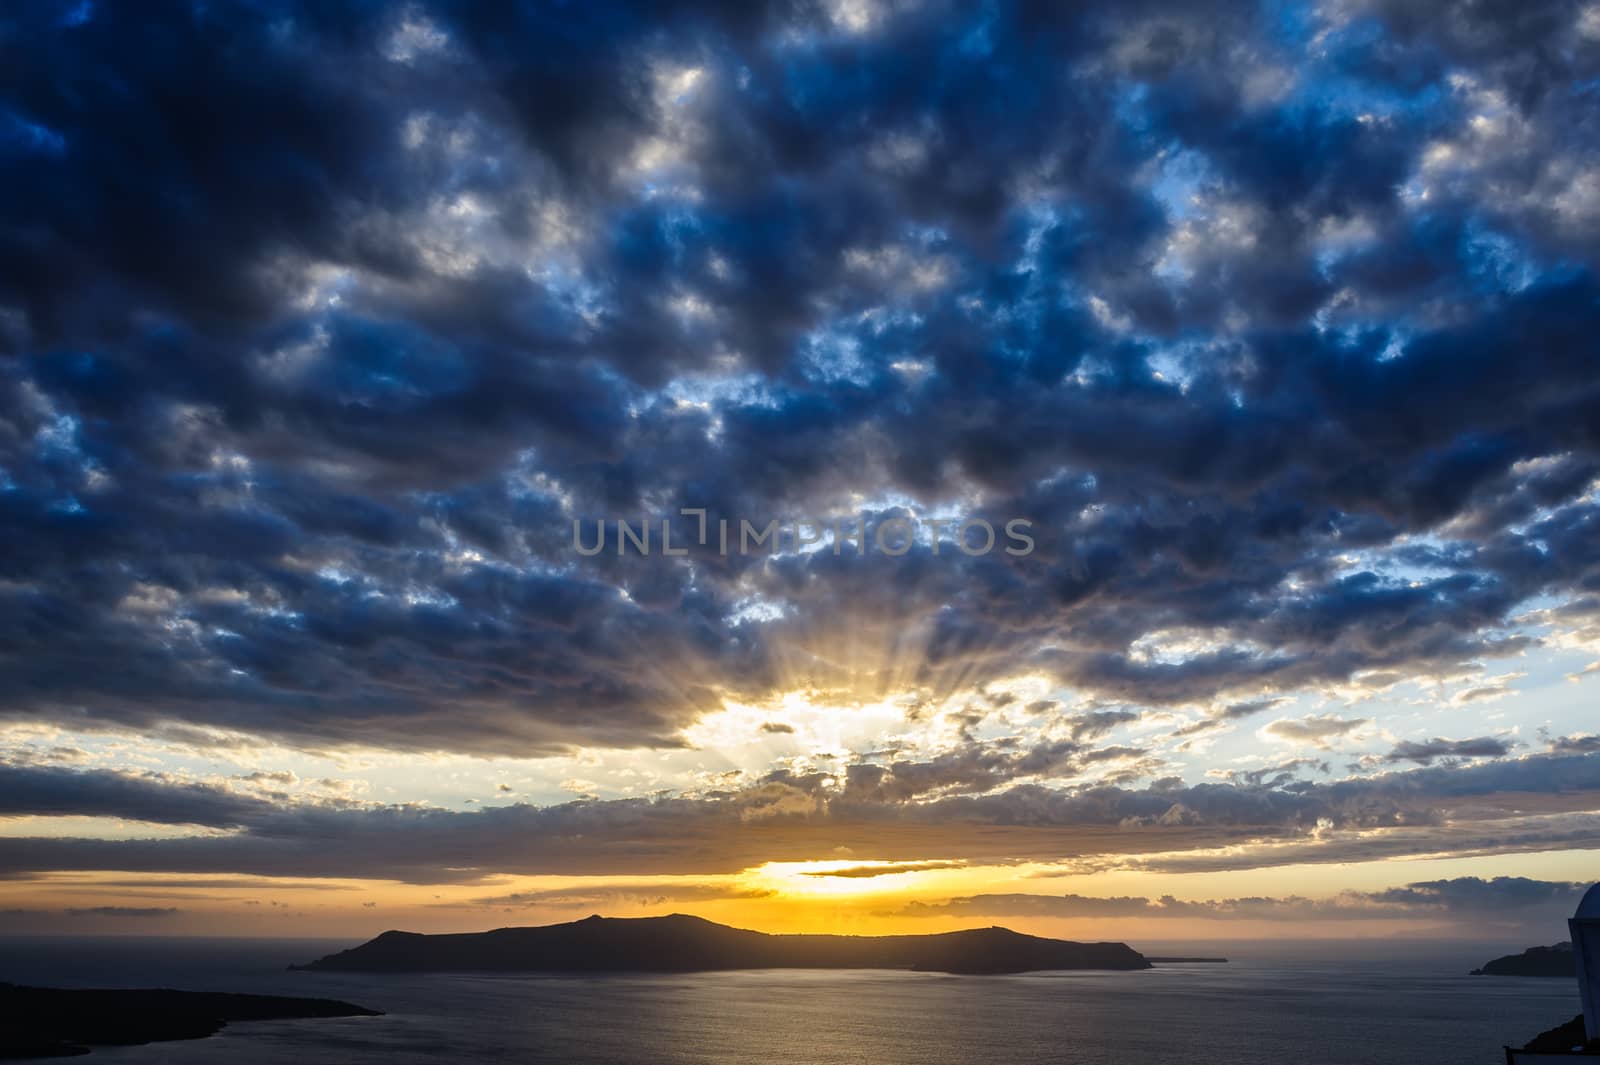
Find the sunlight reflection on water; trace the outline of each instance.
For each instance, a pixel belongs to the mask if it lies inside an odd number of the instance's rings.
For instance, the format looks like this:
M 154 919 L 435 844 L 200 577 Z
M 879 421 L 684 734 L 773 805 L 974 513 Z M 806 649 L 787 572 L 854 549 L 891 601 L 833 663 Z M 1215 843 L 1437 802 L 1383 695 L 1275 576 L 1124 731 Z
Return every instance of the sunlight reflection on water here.
M 311 974 L 282 972 L 281 961 L 325 954 L 329 944 L 146 944 L 5 945 L 0 978 L 41 983 L 196 987 L 342 998 L 388 1011 L 386 1017 L 238 1024 L 209 1040 L 96 1051 L 92 1060 L 108 1063 L 283 1063 L 314 1065 L 467 1061 L 604 1065 L 728 1065 L 759 1062 L 775 1065 L 923 1065 L 1107 1063 L 1111 1065 L 1273 1065 L 1288 1061 L 1354 1065 L 1424 1061 L 1442 1065 L 1496 1062 L 1502 1042 L 1523 1040 L 1577 1013 L 1576 989 L 1567 981 L 1468 977 L 1459 952 L 1436 957 L 1340 958 L 1245 958 L 1225 966 L 1176 966 L 1147 972 L 1034 974 L 998 977 L 961 977 L 918 973 L 773 971 L 665 976 L 557 977 Z

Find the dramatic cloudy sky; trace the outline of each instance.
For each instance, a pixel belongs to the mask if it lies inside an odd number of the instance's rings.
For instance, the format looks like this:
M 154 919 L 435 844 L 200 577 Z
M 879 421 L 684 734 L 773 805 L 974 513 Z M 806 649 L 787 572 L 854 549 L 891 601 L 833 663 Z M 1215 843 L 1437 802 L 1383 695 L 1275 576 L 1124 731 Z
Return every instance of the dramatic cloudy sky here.
M 990 924 L 1097 937 L 1413 934 L 1448 925 L 1535 943 L 1559 939 L 1577 887 L 1600 873 L 1600 4 L 1523 2 L 1119 3 L 1070 14 L 1075 5 L 927 0 L 469 4 L 190 3 L 162 7 L 87 1 L 5 5 L 0 37 L 0 929 L 355 935 L 684 910 L 760 928 L 886 930 Z M 919 521 L 916 541 L 894 556 L 833 539 L 721 555 L 682 507 L 716 520 Z M 1028 520 L 1033 552 L 967 554 L 930 519 Z M 572 525 L 653 521 L 652 555 L 577 552 Z M 688 554 L 660 554 L 661 519 Z

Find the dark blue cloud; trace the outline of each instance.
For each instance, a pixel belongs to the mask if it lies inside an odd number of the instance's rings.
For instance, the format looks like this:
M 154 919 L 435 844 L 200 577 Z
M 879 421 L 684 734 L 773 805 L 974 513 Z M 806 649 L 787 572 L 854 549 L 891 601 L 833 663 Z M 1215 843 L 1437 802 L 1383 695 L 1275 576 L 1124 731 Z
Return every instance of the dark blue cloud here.
M 1438 674 L 1530 645 L 1508 622 L 1533 597 L 1592 594 L 1600 579 L 1591 484 L 1600 464 L 1600 193 L 1593 188 L 1596 50 L 1575 4 L 1453 5 L 1448 16 L 1379 1 L 1320 16 L 1214 5 L 1131 4 L 1089 12 L 1021 2 L 970 9 L 933 2 L 848 26 L 813 4 L 203 5 L 147 14 L 109 6 L 64 23 L 55 5 L 23 5 L 1 16 L 0 499 L 3 714 L 106 725 L 210 724 L 318 748 L 357 743 L 528 755 L 587 745 L 666 745 L 724 697 L 758 697 L 801 672 L 823 687 L 880 689 L 887 669 L 850 676 L 826 641 L 862 620 L 861 661 L 914 647 L 917 683 L 937 695 L 1024 670 L 1119 705 L 1258 704 L 1265 695 L 1371 673 Z M 891 513 L 903 505 L 1034 519 L 1036 555 L 846 557 L 582 559 L 570 551 L 570 522 L 705 506 L 727 517 Z M 1185 628 L 1215 633 L 1215 646 L 1176 661 L 1135 654 L 1140 639 Z M 952 768 L 997 784 L 1022 771 L 1017 755 Z

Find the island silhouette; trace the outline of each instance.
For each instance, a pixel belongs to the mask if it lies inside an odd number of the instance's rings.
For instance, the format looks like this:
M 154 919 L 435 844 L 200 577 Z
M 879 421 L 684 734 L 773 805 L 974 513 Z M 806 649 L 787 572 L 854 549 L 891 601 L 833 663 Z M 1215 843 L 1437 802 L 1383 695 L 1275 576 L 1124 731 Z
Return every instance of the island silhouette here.
M 92 1046 L 126 1046 L 173 1040 L 199 1039 L 215 1034 L 230 1022 L 267 1020 L 382 1016 L 382 1012 L 336 1000 L 280 996 L 157 989 L 53 989 L 0 983 L 0 1060 L 78 1056 L 89 1053 Z
M 1493 959 L 1480 968 L 1472 970 L 1471 975 L 1528 976 L 1573 979 L 1576 974 L 1576 959 L 1571 942 L 1564 942 L 1549 946 L 1539 946 L 1531 947 L 1519 954 L 1509 955 Z
M 999 974 L 1046 970 L 1139 970 L 1153 967 L 1150 960 L 1123 942 L 1084 943 L 1038 937 L 996 927 L 932 934 L 857 936 L 825 934 L 770 934 L 722 925 L 691 915 L 676 914 L 662 917 L 607 918 L 596 915 L 575 922 L 535 927 L 510 927 L 477 933 L 439 934 L 388 931 L 359 946 L 292 968 L 315 971 L 408 972 L 478 971 L 521 972 L 681 972 L 780 968 L 913 970 L 959 974 Z

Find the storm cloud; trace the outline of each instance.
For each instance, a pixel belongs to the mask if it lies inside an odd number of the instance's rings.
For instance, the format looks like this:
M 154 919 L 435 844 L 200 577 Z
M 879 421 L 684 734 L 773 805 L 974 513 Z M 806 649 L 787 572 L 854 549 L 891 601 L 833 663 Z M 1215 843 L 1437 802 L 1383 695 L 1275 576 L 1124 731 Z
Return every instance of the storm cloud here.
M 469 879 L 490 868 L 718 870 L 813 851 L 834 832 L 885 862 L 1176 850 L 1367 828 L 1504 846 L 1464 824 L 1502 793 L 1529 792 L 1550 818 L 1600 809 L 1594 739 L 1565 724 L 1540 755 L 1484 717 L 1390 723 L 1419 698 L 1470 716 L 1521 691 L 1502 665 L 1600 660 L 1600 45 L 1591 5 L 1347 2 L 1270 17 L 1229 4 L 672 3 L 603 2 L 580 5 L 216 3 L 149 14 L 132 6 L 20 3 L 0 15 L 0 564 L 0 816 L 116 818 L 196 831 L 149 839 L 0 838 L 0 870 L 121 869 Z M 604 800 L 444 810 L 415 795 L 308 799 L 168 772 L 142 752 L 66 768 L 17 753 L 53 734 L 312 759 L 640 760 L 598 786 L 565 763 L 549 785 Z M 905 553 L 858 552 L 839 541 L 724 555 L 685 507 L 720 521 L 921 522 Z M 1032 552 L 967 554 L 956 537 L 964 518 L 1029 521 Z M 573 528 L 650 521 L 656 552 L 576 551 Z M 711 721 L 747 708 L 739 742 L 765 745 L 753 772 L 704 737 Z M 839 737 L 888 706 L 877 743 Z

